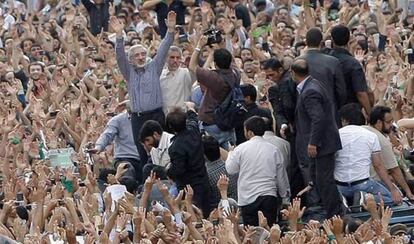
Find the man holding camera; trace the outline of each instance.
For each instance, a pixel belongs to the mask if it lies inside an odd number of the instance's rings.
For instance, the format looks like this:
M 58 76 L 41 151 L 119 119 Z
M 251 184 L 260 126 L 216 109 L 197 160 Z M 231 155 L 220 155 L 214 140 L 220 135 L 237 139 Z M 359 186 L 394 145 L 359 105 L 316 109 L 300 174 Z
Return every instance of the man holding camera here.
M 235 70 L 231 67 L 233 58 L 231 53 L 228 50 L 221 48 L 214 50 L 213 58 L 215 65 L 218 69 L 216 70 L 208 70 L 197 66 L 199 54 L 201 50 L 208 42 L 208 36 L 203 35 L 199 40 L 190 60 L 189 69 L 192 73 L 196 75 L 198 82 L 203 86 L 207 88 L 199 110 L 199 118 L 202 123 L 202 127 L 207 133 L 215 138 L 224 149 L 228 149 L 230 144 L 234 145 L 236 140 L 234 128 L 227 131 L 222 131 L 217 125 L 215 121 L 214 111 L 219 104 L 223 102 L 231 90 L 232 89 L 228 84 L 239 85 L 241 76 L 239 72 Z

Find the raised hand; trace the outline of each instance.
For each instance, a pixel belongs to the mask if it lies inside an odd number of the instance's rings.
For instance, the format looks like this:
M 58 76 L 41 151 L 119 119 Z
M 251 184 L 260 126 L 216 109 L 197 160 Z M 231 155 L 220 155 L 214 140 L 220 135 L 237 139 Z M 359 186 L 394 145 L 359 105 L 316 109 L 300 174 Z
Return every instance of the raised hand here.
M 117 37 L 122 37 L 122 32 L 124 28 L 124 24 L 121 22 L 120 22 L 118 18 L 114 16 L 111 16 L 110 21 L 110 25 L 114 32 L 116 33 Z
M 168 32 L 175 32 L 176 22 L 176 13 L 174 11 L 170 11 L 167 16 L 166 25 L 168 29 Z

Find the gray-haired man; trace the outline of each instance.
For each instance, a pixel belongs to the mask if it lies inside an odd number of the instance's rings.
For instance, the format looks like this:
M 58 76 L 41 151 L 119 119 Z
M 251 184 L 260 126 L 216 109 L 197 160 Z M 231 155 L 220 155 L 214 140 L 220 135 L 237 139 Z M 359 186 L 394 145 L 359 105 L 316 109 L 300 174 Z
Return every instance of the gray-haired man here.
M 141 164 L 147 163 L 148 155 L 139 140 L 139 132 L 144 122 L 148 120 L 157 120 L 161 125 L 165 125 L 165 116 L 162 109 L 162 99 L 160 81 L 160 76 L 165 63 L 168 51 L 174 40 L 176 17 L 175 12 L 169 12 L 166 23 L 168 28 L 168 33 L 162 41 L 154 58 L 148 63 L 146 63 L 147 51 L 145 47 L 141 45 L 136 45 L 131 47 L 127 58 L 124 47 L 124 42 L 122 34 L 124 26 L 116 17 L 111 17 L 110 22 L 111 26 L 116 33 L 116 53 L 118 66 L 126 81 L 131 102 L 131 119 L 133 136 L 140 156 Z

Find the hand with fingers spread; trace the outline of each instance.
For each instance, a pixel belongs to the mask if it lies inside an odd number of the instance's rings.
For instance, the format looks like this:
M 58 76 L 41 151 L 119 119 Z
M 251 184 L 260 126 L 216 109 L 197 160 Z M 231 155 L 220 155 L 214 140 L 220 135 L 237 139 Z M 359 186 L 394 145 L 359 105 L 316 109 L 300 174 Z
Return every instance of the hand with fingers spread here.
M 116 36 L 117 38 L 121 38 L 123 33 L 124 28 L 124 24 L 116 17 L 115 16 L 111 16 L 110 21 L 110 25 L 112 29 L 116 34 Z

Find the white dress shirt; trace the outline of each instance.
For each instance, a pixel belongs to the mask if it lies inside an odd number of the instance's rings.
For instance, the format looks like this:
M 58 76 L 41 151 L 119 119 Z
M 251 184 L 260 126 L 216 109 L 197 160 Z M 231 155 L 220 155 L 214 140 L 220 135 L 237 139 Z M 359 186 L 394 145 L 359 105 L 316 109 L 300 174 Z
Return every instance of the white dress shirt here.
M 275 135 L 275 133 L 271 131 L 266 131 L 264 135 L 263 134 L 263 138 L 269 142 L 274 145 L 282 152 L 284 164 L 285 167 L 285 169 L 290 161 L 290 146 L 289 142 Z
M 183 68 L 179 67 L 177 71 L 171 71 L 167 68 L 164 69 L 160 77 L 162 97 L 163 103 L 163 110 L 166 115 L 169 108 L 174 107 L 184 107 L 184 102 L 190 101 L 192 89 L 193 82 L 195 81 L 195 77 L 192 76 L 187 68 Z
M 336 180 L 342 182 L 352 182 L 364 179 L 370 177 L 370 169 L 372 162 L 372 154 L 377 153 L 381 153 L 381 149 L 378 137 L 373 133 L 360 126 L 353 125 L 349 125 L 339 129 L 342 146 L 343 148 L 336 153 L 336 157 L 334 175 Z
M 151 155 L 152 163 L 155 165 L 163 166 L 164 167 L 170 163 L 170 159 L 168 151 L 168 149 L 171 144 L 171 138 L 175 135 L 165 132 L 163 132 L 161 136 L 159 144 L 157 148 L 153 147 L 151 150 L 150 155 Z
M 226 169 L 229 174 L 235 174 L 239 173 L 238 184 L 238 206 L 245 206 L 252 203 L 260 196 L 272 196 L 286 198 L 290 196 L 289 184 L 287 174 L 284 166 L 283 165 L 283 157 L 281 151 L 262 137 L 256 136 L 238 146 L 234 150 L 229 152 L 226 162 Z

